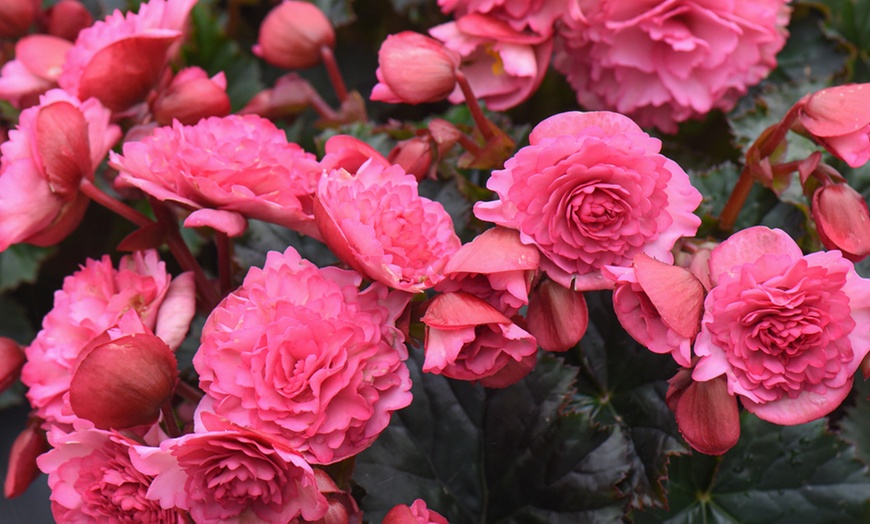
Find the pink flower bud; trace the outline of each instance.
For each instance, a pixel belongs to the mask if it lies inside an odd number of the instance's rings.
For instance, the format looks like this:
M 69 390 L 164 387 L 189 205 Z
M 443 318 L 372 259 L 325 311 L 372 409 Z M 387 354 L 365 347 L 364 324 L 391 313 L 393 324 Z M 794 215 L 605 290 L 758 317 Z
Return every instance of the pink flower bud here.
M 21 369 L 25 362 L 25 354 L 21 347 L 12 339 L 4 337 L 0 337 L 0 392 L 5 391 L 19 378 Z
M 227 85 L 225 75 L 221 72 L 210 78 L 204 70 L 198 67 L 188 67 L 178 72 L 166 90 L 161 91 L 152 106 L 155 119 L 160 125 L 170 125 L 174 119 L 185 125 L 194 125 L 204 118 L 215 116 L 221 117 L 229 114 L 231 108 L 230 99 L 226 92 Z
M 395 35 L 391 35 L 383 42 L 379 51 L 379 66 L 376 73 L 379 82 L 372 91 L 371 100 L 393 103 L 416 104 L 444 100 L 456 87 L 456 74 L 460 61 L 459 55 L 436 40 L 418 33 L 406 31 Z
M 817 227 L 819 238 L 827 249 L 839 249 L 845 257 L 855 262 L 862 260 L 870 253 L 870 212 L 864 198 L 847 184 L 830 184 L 819 189 L 813 194 L 812 205 L 812 215 Z
M 44 434 L 40 427 L 41 420 L 37 418 L 31 418 L 26 426 L 13 443 L 11 448 L 4 486 L 4 494 L 6 498 L 14 498 L 24 493 L 39 473 L 36 461 L 37 457 L 47 451 L 49 447 Z
M 320 9 L 310 2 L 288 0 L 272 9 L 266 17 L 260 27 L 258 42 L 253 48 L 254 54 L 276 67 L 287 69 L 303 69 L 312 67 L 321 61 L 321 47 L 326 46 L 332 48 L 335 43 L 335 33 L 330 21 Z
M 387 514 L 381 524 L 448 524 L 447 519 L 440 514 L 428 508 L 425 502 L 421 499 L 416 499 L 410 507 L 403 504 L 393 507 Z
M 588 310 L 583 293 L 566 288 L 551 280 L 546 279 L 530 294 L 527 318 L 529 330 L 543 349 L 557 352 L 566 351 L 578 343 L 585 333 L 588 326 Z
M 34 21 L 38 13 L 39 5 L 38 0 L 3 0 L 0 4 L 0 38 L 15 38 L 21 36 L 26 33 L 29 27 Z
M 93 23 L 93 18 L 85 6 L 77 0 L 61 0 L 46 11 L 46 17 L 47 32 L 51 35 L 62 38 L 71 42 L 75 41 L 80 31 L 92 25 Z
M 312 88 L 308 82 L 294 73 L 289 73 L 278 78 L 273 87 L 259 92 L 251 99 L 245 107 L 237 113 L 242 114 L 256 114 L 273 121 L 299 114 L 307 108 L 310 104 Z
M 420 136 L 399 142 L 389 154 L 388 159 L 391 163 L 399 165 L 404 169 L 406 173 L 414 175 L 419 182 L 430 173 L 433 157 L 431 144 L 428 136 Z
M 739 416 L 736 398 L 728 393 L 727 378 L 723 375 L 706 382 L 692 381 L 690 369 L 683 368 L 669 381 L 670 385 L 666 396 L 667 404 L 676 415 L 676 419 L 680 432 L 693 449 L 708 455 L 722 455 L 734 446 L 739 439 L 740 431 Z
M 851 84 L 823 89 L 811 95 L 800 110 L 799 119 L 804 128 L 824 147 L 830 152 L 843 160 L 852 167 L 860 167 L 870 159 L 870 107 L 867 103 L 867 98 L 870 93 L 870 84 Z
M 70 404 L 76 416 L 92 421 L 98 429 L 122 429 L 155 422 L 158 418 L 161 406 L 171 397 L 178 377 L 177 362 L 170 348 L 157 336 L 141 333 L 121 337 L 95 346 L 90 351 L 84 350 L 74 372 L 70 385 Z

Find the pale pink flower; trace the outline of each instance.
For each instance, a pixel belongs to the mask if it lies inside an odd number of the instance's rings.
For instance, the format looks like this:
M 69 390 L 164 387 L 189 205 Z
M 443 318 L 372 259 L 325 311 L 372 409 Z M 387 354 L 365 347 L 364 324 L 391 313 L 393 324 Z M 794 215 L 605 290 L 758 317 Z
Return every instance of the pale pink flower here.
M 469 14 L 455 21 L 434 27 L 429 31 L 432 36 L 443 42 L 446 47 L 460 55 L 462 60 L 460 70 L 466 77 L 476 97 L 485 101 L 490 109 L 501 111 L 509 109 L 525 101 L 537 90 L 548 68 L 553 47 L 552 38 L 515 31 L 505 22 L 495 18 L 477 14 Z M 449 96 L 450 102 L 457 104 L 466 100 L 458 85 Z
M 326 243 L 340 259 L 367 277 L 396 289 L 412 292 L 419 292 L 431 287 L 443 278 L 443 271 L 449 257 L 459 249 L 461 243 L 454 231 L 452 220 L 441 204 L 420 196 L 415 176 L 406 174 L 398 165 L 386 169 L 380 164 L 369 160 L 353 175 L 342 169 L 334 170 L 322 177 L 318 186 L 315 214 L 317 224 Z
M 422 371 L 442 375 L 459 380 L 476 381 L 487 387 L 502 388 L 515 383 L 527 375 L 536 364 L 537 343 L 534 337 L 488 303 L 465 292 L 436 294 L 422 319 L 426 326 L 425 357 Z
M 243 522 L 288 523 L 301 516 L 304 520 L 314 522 L 324 516 L 328 507 L 327 500 L 319 490 L 313 469 L 299 454 L 276 439 L 219 420 L 214 415 L 204 414 L 203 424 L 199 424 L 194 433 L 162 441 L 159 448 L 137 446 L 132 456 L 133 463 L 141 472 L 154 477 L 146 496 L 166 508 L 176 508 L 189 511 L 193 521 L 199 524 L 227 524 Z
M 40 245 L 51 245 L 63 239 L 77 227 L 90 200 L 78 190 L 78 184 L 82 177 L 92 177 L 95 169 L 104 158 L 107 152 L 120 137 L 120 128 L 109 123 L 111 114 L 95 98 L 80 102 L 62 90 L 54 89 L 42 96 L 39 105 L 27 109 L 20 114 L 18 128 L 9 132 L 9 140 L 0 145 L 2 156 L 0 163 L 0 252 L 15 243 L 24 242 Z
M 123 111 L 144 100 L 149 92 L 161 77 L 168 61 L 179 47 L 188 15 L 197 0 L 152 0 L 141 5 L 138 13 L 122 13 L 117 10 L 105 19 L 80 32 L 72 49 L 68 52 L 59 81 L 60 87 L 80 98 L 95 97 L 113 111 Z M 117 78 L 123 78 L 124 82 L 116 82 Z
M 132 464 L 131 451 L 137 443 L 116 432 L 94 429 L 84 429 L 56 438 L 53 442 L 54 448 L 36 459 L 41 470 L 48 474 L 48 483 L 51 490 L 52 513 L 56 522 L 63 524 L 71 523 L 80 524 L 99 522 L 165 524 L 182 524 L 187 522 L 184 513 L 172 508 L 162 508 L 158 501 L 152 500 L 146 496 L 154 475 L 148 475 Z
M 776 55 L 785 43 L 790 12 L 787 0 L 738 0 L 727 2 L 708 0 L 656 0 L 641 2 L 582 0 L 580 6 L 584 16 L 579 19 L 566 18 L 558 30 L 554 66 L 565 74 L 577 94 L 579 103 L 587 109 L 618 111 L 633 118 L 643 126 L 655 126 L 666 132 L 675 132 L 678 123 L 707 113 L 713 109 L 730 110 L 747 89 L 761 80 L 776 66 Z
M 694 235 L 701 221 L 692 212 L 701 202 L 702 196 L 690 183 L 688 176 L 676 163 L 660 154 L 661 142 L 649 136 L 627 117 L 609 112 L 572 112 L 555 115 L 541 122 L 531 133 L 530 143 L 506 162 L 503 170 L 494 171 L 486 186 L 500 196 L 498 201 L 477 203 L 473 211 L 478 218 L 520 231 L 521 242 L 539 247 L 542 255 L 541 266 L 551 278 L 565 287 L 583 290 L 612 288 L 612 283 L 601 276 L 601 268 L 607 265 L 628 266 L 637 254 L 643 252 L 668 263 L 674 261 L 670 251 L 679 238 Z
M 842 257 L 839 251 L 817 252 L 804 256 L 795 242 L 783 231 L 758 226 L 738 232 L 714 249 L 709 262 L 713 287 L 706 299 L 701 331 L 695 342 L 694 351 L 700 358 L 691 377 L 697 381 L 707 381 L 724 374 L 727 380 L 729 393 L 739 396 L 744 406 L 762 419 L 779 424 L 802 424 L 826 415 L 838 407 L 851 391 L 853 376 L 870 349 L 870 281 L 858 276 L 851 262 Z
M 0 99 L 5 99 L 18 109 L 23 109 L 37 104 L 40 95 L 57 86 L 57 80 L 60 75 L 67 51 L 71 48 L 72 44 L 62 38 L 46 35 L 37 34 L 24 37 L 17 41 L 15 47 L 15 59 L 6 63 L 0 71 Z
M 80 354 L 92 340 L 118 324 L 126 313 L 136 313 L 146 327 L 154 332 L 173 349 L 177 349 L 183 340 L 194 312 L 194 294 L 192 274 L 187 273 L 172 279 L 154 250 L 123 257 L 115 270 L 109 257 L 105 256 L 99 261 L 89 259 L 81 269 L 64 280 L 63 288 L 55 293 L 54 307 L 43 320 L 43 327 L 31 345 L 26 348 L 27 362 L 22 371 L 22 382 L 29 387 L 27 396 L 37 415 L 51 424 L 62 424 L 67 427 L 76 419 L 69 405 L 69 389 L 72 373 Z
M 416 499 L 410 506 L 404 505 L 397 505 L 389 511 L 382 522 L 382 524 L 448 524 L 447 519 L 440 514 L 428 508 L 425 501 L 421 499 Z
M 176 122 L 171 126 L 156 128 L 152 135 L 139 141 L 125 143 L 122 155 L 110 153 L 110 165 L 120 171 L 115 183 L 120 187 L 136 187 L 159 200 L 173 202 L 194 211 L 184 221 L 186 227 L 211 227 L 232 236 L 242 235 L 247 226 L 247 217 L 278 224 L 312 236 L 319 236 L 313 221 L 313 195 L 322 170 L 315 157 L 296 144 L 287 142 L 285 133 L 268 120 L 255 115 L 206 118 L 191 127 Z
M 798 115 L 800 123 L 813 138 L 834 155 L 843 160 L 852 167 L 860 167 L 870 160 L 870 110 L 867 103 L 869 84 L 850 84 L 826 88 L 809 95 L 801 105 Z
M 391 413 L 408 405 L 411 400 L 409 373 L 404 363 L 407 357 L 403 334 L 394 325 L 410 299 L 408 293 L 392 292 L 376 282 L 360 292 L 361 277 L 356 272 L 332 268 L 320 269 L 302 258 L 290 247 L 285 253 L 269 252 L 264 269 L 250 268 L 242 286 L 223 300 L 210 315 L 202 331 L 201 345 L 193 361 L 200 377 L 200 385 L 207 395 L 198 410 L 211 411 L 237 424 L 284 438 L 311 462 L 324 464 L 340 461 L 368 447 L 389 422 Z

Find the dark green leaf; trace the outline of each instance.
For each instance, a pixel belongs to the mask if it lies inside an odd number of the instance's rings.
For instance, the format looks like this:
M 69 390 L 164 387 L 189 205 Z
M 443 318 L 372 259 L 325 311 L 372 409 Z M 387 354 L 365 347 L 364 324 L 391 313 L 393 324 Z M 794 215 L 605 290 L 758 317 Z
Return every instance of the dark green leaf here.
M 859 373 L 855 380 L 853 391 L 856 401 L 854 405 L 847 408 L 845 417 L 839 423 L 842 438 L 854 445 L 858 456 L 865 464 L 870 464 L 870 383 L 862 379 Z
M 854 76 L 853 81 L 860 82 L 870 81 L 870 4 L 864 0 L 814 0 L 814 3 L 824 7 L 827 15 L 826 26 L 830 32 L 840 37 L 851 47 L 856 59 L 853 68 Z
M 334 264 L 337 260 L 330 250 L 321 242 L 281 226 L 256 220 L 250 218 L 246 233 L 234 242 L 234 257 L 239 266 L 244 270 L 253 266 L 263 267 L 268 251 L 284 252 L 288 246 L 293 246 L 300 254 L 304 258 L 321 267 Z
M 629 496 L 632 507 L 663 505 L 667 499 L 661 485 L 665 477 L 668 456 L 683 452 L 687 449 L 680 436 L 672 413 L 665 403 L 666 381 L 676 373 L 677 365 L 670 356 L 654 354 L 633 340 L 620 326 L 613 313 L 609 292 L 586 293 L 590 316 L 590 325 L 580 344 L 584 372 L 580 376 L 575 403 L 592 417 L 593 421 L 603 426 L 617 428 L 629 439 L 624 460 L 630 465 L 629 473 L 619 488 Z
M 40 265 L 55 252 L 54 248 L 45 248 L 23 244 L 14 244 L 0 254 L 0 292 L 13 289 L 23 283 L 31 283 L 35 282 Z
M 312 2 L 325 13 L 334 26 L 340 26 L 348 24 L 356 20 L 356 17 L 352 8 L 352 0 L 315 0 Z
M 824 34 L 820 26 L 821 22 L 824 17 L 820 10 L 796 5 L 788 28 L 789 36 L 785 46 L 777 55 L 777 68 L 770 78 L 775 81 L 789 81 L 793 82 L 812 81 L 828 81 L 845 70 L 849 54 L 842 46 Z
M 797 426 L 778 426 L 763 421 L 748 413 L 741 415 L 741 438 L 737 445 L 721 458 L 696 454 L 674 458 L 669 468 L 670 511 L 657 510 L 634 515 L 637 523 L 692 523 L 696 522 L 763 523 L 852 523 L 867 522 L 870 517 L 870 479 L 865 466 L 855 459 L 855 449 L 827 432 L 825 419 Z

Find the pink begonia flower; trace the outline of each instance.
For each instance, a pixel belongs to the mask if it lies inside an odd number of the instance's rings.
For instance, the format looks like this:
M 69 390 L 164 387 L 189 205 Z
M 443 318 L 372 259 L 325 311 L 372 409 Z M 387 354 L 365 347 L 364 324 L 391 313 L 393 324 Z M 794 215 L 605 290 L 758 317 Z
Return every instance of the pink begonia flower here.
M 456 71 L 459 66 L 460 56 L 436 40 L 421 34 L 410 31 L 406 31 L 388 36 L 379 49 L 378 58 L 379 66 L 376 72 L 378 83 L 374 86 L 370 100 L 391 103 L 416 104 L 439 101 L 448 97 L 456 86 Z
M 691 346 L 699 330 L 705 293 L 702 283 L 688 269 L 667 265 L 641 253 L 635 257 L 632 267 L 614 267 L 608 266 L 603 269 L 603 275 L 615 282 L 613 301 L 614 310 L 622 326 L 635 340 L 655 353 L 670 354 L 679 365 L 686 367 L 691 365 Z
M 850 84 L 823 89 L 810 95 L 800 109 L 798 115 L 801 125 L 826 149 L 852 167 L 860 167 L 870 160 L 870 108 L 867 101 L 870 90 L 870 84 Z
M 507 316 L 515 316 L 523 306 L 528 305 L 531 285 L 540 265 L 540 254 L 536 248 L 522 243 L 516 230 L 499 227 L 495 227 L 487 230 L 463 246 L 451 256 L 443 272 L 446 278 L 435 285 L 435 290 L 441 292 L 466 291 L 486 301 Z
M 185 336 L 194 313 L 195 302 L 193 275 L 188 272 L 172 279 L 154 250 L 122 257 L 116 270 L 107 254 L 99 261 L 89 259 L 81 269 L 64 280 L 63 288 L 55 293 L 54 307 L 43 320 L 43 327 L 31 345 L 26 348 L 27 362 L 22 371 L 22 382 L 29 387 L 27 396 L 37 415 L 51 424 L 63 424 L 68 427 L 76 419 L 69 405 L 69 388 L 73 369 L 80 354 L 92 340 L 117 325 L 128 311 L 137 314 L 143 323 L 174 350 L 179 347 Z
M 190 125 L 196 124 L 203 118 L 215 116 L 220 117 L 229 114 L 231 107 L 230 99 L 226 92 L 227 84 L 225 74 L 221 72 L 211 77 L 200 67 L 188 67 L 178 72 L 167 87 L 159 92 L 157 97 L 152 104 L 152 110 L 155 120 L 162 125 L 168 125 L 177 119 L 181 124 Z
M 392 508 L 383 519 L 382 524 L 449 524 L 446 518 L 440 514 L 428 508 L 424 500 L 420 499 L 416 499 L 411 506 L 403 505 L 398 505 Z
M 690 183 L 688 175 L 674 162 L 660 154 L 661 142 L 649 136 L 627 117 L 611 112 L 569 112 L 550 117 L 536 126 L 530 136 L 530 145 L 521 149 L 490 177 L 487 187 L 497 193 L 500 199 L 492 202 L 478 202 L 473 209 L 477 218 L 519 230 L 522 243 L 538 246 L 542 254 L 541 267 L 551 278 L 565 287 L 583 290 L 612 288 L 612 282 L 601 277 L 601 268 L 608 265 L 626 267 L 641 252 L 668 263 L 674 261 L 670 251 L 679 238 L 694 236 L 701 220 L 692 213 L 703 197 Z
M 286 69 L 303 69 L 312 67 L 321 62 L 321 47 L 333 48 L 335 44 L 335 33 L 330 21 L 320 8 L 310 2 L 290 0 L 286 0 L 271 9 L 259 28 L 258 42 L 252 49 L 253 53 L 272 65 Z
M 224 423 L 212 414 L 204 413 L 194 433 L 162 441 L 157 449 L 138 445 L 132 455 L 132 462 L 138 470 L 154 478 L 147 492 L 147 499 L 159 502 L 162 507 L 187 510 L 197 524 L 227 524 L 245 522 L 290 523 L 300 516 L 307 522 L 313 522 L 323 517 L 328 508 L 327 500 L 319 490 L 313 469 L 299 454 L 276 439 L 235 425 Z
M 462 59 L 460 69 L 468 80 L 476 97 L 485 101 L 491 110 L 502 111 L 512 108 L 526 100 L 537 90 L 548 68 L 553 48 L 552 39 L 534 34 L 521 33 L 514 30 L 506 23 L 497 19 L 478 14 L 469 14 L 457 20 L 431 28 L 429 32 L 434 37 L 443 42 L 445 46 L 459 54 Z M 461 89 L 457 85 L 449 96 L 450 103 L 459 104 L 465 99 Z
M 9 101 L 11 105 L 19 109 L 24 109 L 37 104 L 40 95 L 56 87 L 67 52 L 72 46 L 70 42 L 54 36 L 37 34 L 24 37 L 17 41 L 15 47 L 15 59 L 6 63 L 0 71 L 0 98 Z
M 564 20 L 568 16 L 575 18 L 582 17 L 578 6 L 570 0 L 438 0 L 438 4 L 444 13 L 452 13 L 457 20 L 469 14 L 474 13 L 489 15 L 505 21 L 516 32 L 531 32 L 549 38 L 553 33 L 556 22 Z
M 198 411 L 211 411 L 237 424 L 284 438 L 311 463 L 327 464 L 340 461 L 368 447 L 387 426 L 392 412 L 408 405 L 411 400 L 409 373 L 404 363 L 407 357 L 403 334 L 394 325 L 410 299 L 410 294 L 391 291 L 376 282 L 360 292 L 361 277 L 355 272 L 333 268 L 320 269 L 300 257 L 292 247 L 283 253 L 269 252 L 264 269 L 250 268 L 242 286 L 223 300 L 208 318 L 202 330 L 201 345 L 193 360 L 205 396 Z
M 776 55 L 785 43 L 790 12 L 787 0 L 736 0 L 729 2 L 702 0 L 656 0 L 644 2 L 628 2 L 617 0 L 584 0 L 580 2 L 583 18 L 567 18 L 557 31 L 554 66 L 565 75 L 577 94 L 579 104 L 588 109 L 617 111 L 631 117 L 643 126 L 655 126 L 666 132 L 675 132 L 678 123 L 707 113 L 713 109 L 730 110 L 747 89 L 761 80 L 776 66 Z
M 162 201 L 174 202 L 194 211 L 183 222 L 186 227 L 211 227 L 230 236 L 242 235 L 247 226 L 247 217 L 275 223 L 318 238 L 313 215 L 313 197 L 322 169 L 315 156 L 306 152 L 298 145 L 287 141 L 285 133 L 268 120 L 254 115 L 207 118 L 190 127 L 176 122 L 171 126 L 156 128 L 152 135 L 136 142 L 125 142 L 121 155 L 111 152 L 109 164 L 120 172 L 116 182 L 119 187 L 136 187 Z
M 761 418 L 774 423 L 788 425 L 805 423 L 826 415 L 835 409 L 851 391 L 853 376 L 870 349 L 870 281 L 857 276 L 853 264 L 836 251 L 818 252 L 804 256 L 795 242 L 783 231 L 758 226 L 737 232 L 713 250 L 710 260 L 711 277 L 714 287 L 707 296 L 701 330 L 693 349 L 700 358 L 691 377 L 697 381 L 706 381 L 725 375 L 729 393 L 739 396 L 744 406 Z
M 54 448 L 36 459 L 40 469 L 48 475 L 52 513 L 57 523 L 124 522 L 183 524 L 187 522 L 185 514 L 174 508 L 162 508 L 158 501 L 149 499 L 146 495 L 154 477 L 143 472 L 131 461 L 131 452 L 138 443 L 116 432 L 94 429 L 83 429 L 55 439 L 52 443 Z
M 436 294 L 422 319 L 426 326 L 425 357 L 422 371 L 442 375 L 459 380 L 476 381 L 487 387 L 504 388 L 517 382 L 526 376 L 535 365 L 537 349 L 535 338 L 485 301 L 464 292 Z
M 23 242 L 39 245 L 52 245 L 63 239 L 79 225 L 90 199 L 77 190 L 81 177 L 90 178 L 111 147 L 120 137 L 120 128 L 110 123 L 110 112 L 95 99 L 80 102 L 62 90 L 54 89 L 42 96 L 39 105 L 27 109 L 20 114 L 18 128 L 9 132 L 9 139 L 0 146 L 0 252 L 13 244 Z
M 461 243 L 454 231 L 452 220 L 441 204 L 420 196 L 416 179 L 397 166 L 388 168 L 369 160 L 353 175 L 342 169 L 335 170 L 323 175 L 319 183 L 315 205 L 315 218 L 324 240 L 337 257 L 367 277 L 393 288 L 410 292 L 420 292 L 433 286 L 444 277 L 443 271 L 449 257 L 459 249 Z
M 188 15 L 197 0 L 151 0 L 141 5 L 137 13 L 123 13 L 117 10 L 103 21 L 99 21 L 79 33 L 74 45 L 67 54 L 62 73 L 58 81 L 63 89 L 82 99 L 93 97 L 98 98 L 106 107 L 116 112 L 123 111 L 138 103 L 143 102 L 150 91 L 160 79 L 169 59 L 178 50 Z M 123 78 L 124 82 L 116 82 L 116 78 Z

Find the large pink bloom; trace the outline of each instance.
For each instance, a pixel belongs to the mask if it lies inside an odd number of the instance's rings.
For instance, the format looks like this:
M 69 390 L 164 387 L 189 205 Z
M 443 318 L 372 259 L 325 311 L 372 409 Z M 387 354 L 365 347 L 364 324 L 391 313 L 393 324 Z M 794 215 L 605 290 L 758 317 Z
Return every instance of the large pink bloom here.
M 192 127 L 179 124 L 155 129 L 152 135 L 140 141 L 124 143 L 123 155 L 110 154 L 110 164 L 121 172 L 115 182 L 121 187 L 136 187 L 160 200 L 174 202 L 193 210 L 184 223 L 187 227 L 208 226 L 232 236 L 242 235 L 247 225 L 246 218 L 254 218 L 278 224 L 317 237 L 313 221 L 313 194 L 322 170 L 315 157 L 296 144 L 287 142 L 285 133 L 268 120 L 255 115 L 206 118 Z
M 212 415 L 206 427 L 198 427 L 195 433 L 162 441 L 159 448 L 136 447 L 132 456 L 134 465 L 153 479 L 146 496 L 166 508 L 178 508 L 189 511 L 193 521 L 199 524 L 228 524 L 242 522 L 290 523 L 300 516 L 311 523 L 324 516 L 328 508 L 327 500 L 318 488 L 314 472 L 299 454 L 267 436 L 222 422 Z
M 438 4 L 445 13 L 453 13 L 454 17 L 458 19 L 468 14 L 473 13 L 483 14 L 498 18 L 509 24 L 512 29 L 517 32 L 530 32 L 546 37 L 550 37 L 554 30 L 554 26 L 557 21 L 565 19 L 569 16 L 576 18 L 581 16 L 579 10 L 571 0 L 438 0 Z
M 677 123 L 708 112 L 715 108 L 729 110 L 749 87 L 759 82 L 776 66 L 776 55 L 785 43 L 790 12 L 786 0 L 650 0 L 629 2 L 618 0 L 584 0 L 579 3 L 585 17 L 581 19 L 567 19 L 558 32 L 554 65 L 565 74 L 577 93 L 579 103 L 589 109 L 615 110 L 630 116 L 644 126 L 656 126 L 667 132 L 675 132 Z
M 110 113 L 95 98 L 80 102 L 62 90 L 54 89 L 42 96 L 39 105 L 27 109 L 20 114 L 18 128 L 9 132 L 9 140 L 0 145 L 2 156 L 0 163 L 0 252 L 13 244 L 23 242 L 40 245 L 51 245 L 63 239 L 79 225 L 90 199 L 78 191 L 78 184 L 82 177 L 92 177 L 94 170 L 120 136 L 120 128 L 109 123 Z
M 194 294 L 192 274 L 186 273 L 172 280 L 154 250 L 125 256 L 116 270 L 108 256 L 99 261 L 90 260 L 77 272 L 65 279 L 63 288 L 55 293 L 54 307 L 43 320 L 43 327 L 32 344 L 26 348 L 27 362 L 22 371 L 22 382 L 29 387 L 27 396 L 37 415 L 51 424 L 63 424 L 67 426 L 76 420 L 69 405 L 69 389 L 72 372 L 80 353 L 93 339 L 114 326 L 130 311 L 137 313 L 145 326 L 156 333 L 174 350 L 180 345 L 187 331 L 194 312 Z
M 48 475 L 48 484 L 51 489 L 52 513 L 58 523 L 84 524 L 98 522 L 164 524 L 180 524 L 187 522 L 184 513 L 172 508 L 163 509 L 157 501 L 148 499 L 146 495 L 154 476 L 146 474 L 133 465 L 130 453 L 136 443 L 114 431 L 90 429 L 73 432 L 54 441 L 54 448 L 36 459 L 40 469 Z
M 452 220 L 441 204 L 420 196 L 416 179 L 398 166 L 385 168 L 379 163 L 368 161 L 353 175 L 342 169 L 334 170 L 322 177 L 318 187 L 315 214 L 318 226 L 326 243 L 340 259 L 367 277 L 394 288 L 411 292 L 418 292 L 430 288 L 443 278 L 443 270 L 449 257 L 459 249 L 461 243 L 454 231 Z
M 313 463 L 332 463 L 348 457 L 368 447 L 388 424 L 392 412 L 408 405 L 411 400 L 409 373 L 404 363 L 407 357 L 403 334 L 394 326 L 410 297 L 376 283 L 359 292 L 360 276 L 354 272 L 335 268 L 320 269 L 302 258 L 290 247 L 285 253 L 269 252 L 264 269 L 251 268 L 241 288 L 226 297 L 210 315 L 202 331 L 202 344 L 193 360 L 206 396 L 199 411 L 213 411 L 237 424 L 283 437 Z
M 103 21 L 99 21 L 80 32 L 74 46 L 67 54 L 62 73 L 58 81 L 62 88 L 81 99 L 95 97 L 113 111 L 123 111 L 144 100 L 149 92 L 161 77 L 170 57 L 179 47 L 187 17 L 196 0 L 152 0 L 141 6 L 138 13 L 122 13 L 117 10 Z
M 702 329 L 693 348 L 701 358 L 692 374 L 693 380 L 706 381 L 725 374 L 730 394 L 739 395 L 746 408 L 765 420 L 780 424 L 800 424 L 826 415 L 835 409 L 851 391 L 853 375 L 870 349 L 870 281 L 858 276 L 851 262 L 842 257 L 839 251 L 819 252 L 803 256 L 801 250 L 786 233 L 758 226 L 738 232 L 713 250 L 709 263 L 713 288 L 706 298 Z
M 501 197 L 497 201 L 476 203 L 474 211 L 478 218 L 520 231 L 521 242 L 538 246 L 542 254 L 541 265 L 551 278 L 565 287 L 581 290 L 610 288 L 612 284 L 601 277 L 601 268 L 606 265 L 629 266 L 635 255 L 642 252 L 668 263 L 674 261 L 670 251 L 680 237 L 694 235 L 701 221 L 692 213 L 703 197 L 691 185 L 687 174 L 674 162 L 659 153 L 661 142 L 645 133 L 631 120 L 621 115 L 607 112 L 571 112 L 553 116 L 540 123 L 531 133 L 529 146 L 523 148 L 505 163 L 505 169 L 494 171 L 486 186 Z

